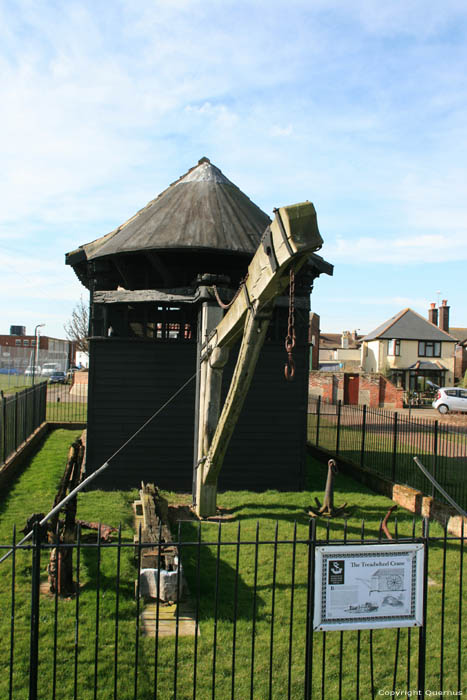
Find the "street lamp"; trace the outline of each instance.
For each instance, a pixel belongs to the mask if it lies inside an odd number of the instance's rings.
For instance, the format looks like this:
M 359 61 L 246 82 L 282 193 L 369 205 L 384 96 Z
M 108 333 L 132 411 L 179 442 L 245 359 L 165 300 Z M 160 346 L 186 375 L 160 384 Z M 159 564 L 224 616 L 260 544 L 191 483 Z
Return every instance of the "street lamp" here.
M 46 325 L 44 323 L 40 324 L 36 324 L 34 334 L 35 340 L 34 359 L 32 375 L 32 384 L 34 387 L 35 379 L 35 372 L 38 356 L 38 340 L 39 336 L 38 334 L 38 330 L 40 327 L 44 327 Z

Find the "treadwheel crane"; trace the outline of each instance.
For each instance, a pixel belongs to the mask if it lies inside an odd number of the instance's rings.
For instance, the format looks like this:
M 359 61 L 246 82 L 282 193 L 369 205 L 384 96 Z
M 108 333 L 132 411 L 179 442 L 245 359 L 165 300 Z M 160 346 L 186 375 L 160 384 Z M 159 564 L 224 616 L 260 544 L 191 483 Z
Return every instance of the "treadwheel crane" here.
M 201 353 L 200 364 L 198 429 L 198 459 L 195 478 L 196 486 L 195 512 L 201 517 L 213 516 L 216 512 L 217 482 L 227 448 L 245 400 L 266 335 L 275 299 L 280 295 L 288 285 L 290 271 L 297 272 L 305 263 L 309 255 L 321 248 L 323 241 L 318 230 L 316 212 L 312 203 L 306 202 L 276 209 L 274 220 L 264 233 L 260 244 L 249 265 L 247 276 L 229 309 L 219 321 L 222 310 L 206 306 L 202 329 L 206 336 Z M 221 410 L 221 390 L 223 369 L 227 361 L 230 349 L 241 335 L 241 342 L 236 365 L 226 399 Z

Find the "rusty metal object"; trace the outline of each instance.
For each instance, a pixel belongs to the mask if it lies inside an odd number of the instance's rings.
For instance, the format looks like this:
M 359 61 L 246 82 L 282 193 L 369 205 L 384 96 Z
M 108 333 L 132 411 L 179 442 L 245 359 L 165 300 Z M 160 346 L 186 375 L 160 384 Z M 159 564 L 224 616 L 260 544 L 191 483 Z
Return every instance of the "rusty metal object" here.
M 387 525 L 389 518 L 393 512 L 393 511 L 397 510 L 398 506 L 394 505 L 389 509 L 384 518 L 381 527 L 387 538 L 387 539 L 392 540 L 394 539 L 390 532 L 389 531 Z
M 59 510 L 50 520 L 47 527 L 49 543 L 56 546 L 52 548 L 47 569 L 50 591 L 66 597 L 72 595 L 75 591 L 75 585 L 73 579 L 72 549 L 68 547 L 60 548 L 60 544 L 68 544 L 74 542 L 75 535 L 77 498 L 75 497 L 65 503 L 64 510 L 65 517 L 64 521 L 59 520 Z M 54 507 L 59 505 L 65 498 L 67 494 L 72 492 L 82 479 L 82 471 L 84 452 L 84 446 L 81 439 L 77 439 L 70 447 L 66 466 L 54 502 Z
M 324 516 L 327 517 L 337 517 L 346 515 L 345 509 L 348 503 L 344 503 L 341 507 L 334 507 L 334 476 L 338 473 L 337 462 L 333 459 L 328 460 L 328 471 L 325 490 L 324 500 L 322 506 L 318 498 L 314 498 L 318 507 L 308 506 L 307 510 L 310 517 Z
M 292 267 L 290 270 L 289 295 L 289 305 L 288 326 L 287 335 L 285 339 L 285 347 L 287 354 L 287 360 L 284 369 L 285 377 L 287 381 L 292 381 L 295 374 L 295 365 L 293 357 L 293 349 L 296 343 L 295 326 L 295 310 L 294 306 L 295 302 L 295 275 Z
M 110 542 L 112 533 L 118 532 L 118 528 L 97 522 L 91 522 L 83 520 L 77 519 L 75 523 L 83 528 L 99 531 L 100 529 L 100 537 L 102 541 L 106 542 Z
M 239 286 L 233 297 L 230 302 L 224 303 L 221 299 L 216 285 L 213 285 L 212 288 L 217 302 L 220 307 L 226 310 L 230 308 L 233 304 L 237 298 L 243 288 L 245 288 L 245 284 L 247 280 L 248 276 L 248 271 L 246 276 L 240 280 Z

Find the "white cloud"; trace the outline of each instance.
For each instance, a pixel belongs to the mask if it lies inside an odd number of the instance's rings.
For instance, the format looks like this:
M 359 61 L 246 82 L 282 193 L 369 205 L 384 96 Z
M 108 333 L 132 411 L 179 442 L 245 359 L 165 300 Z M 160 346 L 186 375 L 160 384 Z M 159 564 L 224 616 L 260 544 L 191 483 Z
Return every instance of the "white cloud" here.
M 290 136 L 293 134 L 293 127 L 290 123 L 286 126 L 273 125 L 270 130 L 271 136 L 275 137 L 275 136 L 279 137 Z
M 242 2 L 206 0 L 144 1 L 41 3 L 20 0 L 0 5 L 0 147 L 2 151 L 0 241 L 22 251 L 2 292 L 25 300 L 36 288 L 51 301 L 54 294 L 53 277 L 68 300 L 81 288 L 63 262 L 64 252 L 112 230 L 206 154 L 263 209 L 304 199 L 314 200 L 325 242 L 323 255 L 336 265 L 396 263 L 414 272 L 423 262 L 466 260 L 466 209 L 464 187 L 467 176 L 465 43 L 462 34 L 467 12 L 461 0 L 449 0 L 428 10 L 422 0 L 398 0 L 384 5 L 367 0 L 348 3 L 341 0 Z M 16 281 L 25 272 L 28 282 L 16 290 Z

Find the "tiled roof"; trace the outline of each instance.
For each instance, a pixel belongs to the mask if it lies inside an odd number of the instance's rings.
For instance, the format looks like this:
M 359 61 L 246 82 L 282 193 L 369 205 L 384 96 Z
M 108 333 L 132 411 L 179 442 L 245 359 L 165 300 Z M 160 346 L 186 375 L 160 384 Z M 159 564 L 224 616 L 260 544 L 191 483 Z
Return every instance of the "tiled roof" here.
M 320 349 L 336 349 L 342 347 L 342 333 L 320 333 L 319 344 Z M 349 334 L 348 339 L 349 340 L 348 347 L 350 349 L 356 349 L 360 347 L 361 341 L 363 336 L 358 334 L 356 340 L 354 340 L 353 336 Z
M 364 341 L 384 339 L 421 340 L 453 342 L 457 341 L 454 337 L 439 328 L 408 307 L 389 319 L 363 338 Z
M 466 328 L 453 327 L 449 329 L 450 336 L 451 334 L 459 343 L 463 343 L 467 342 L 467 328 Z

